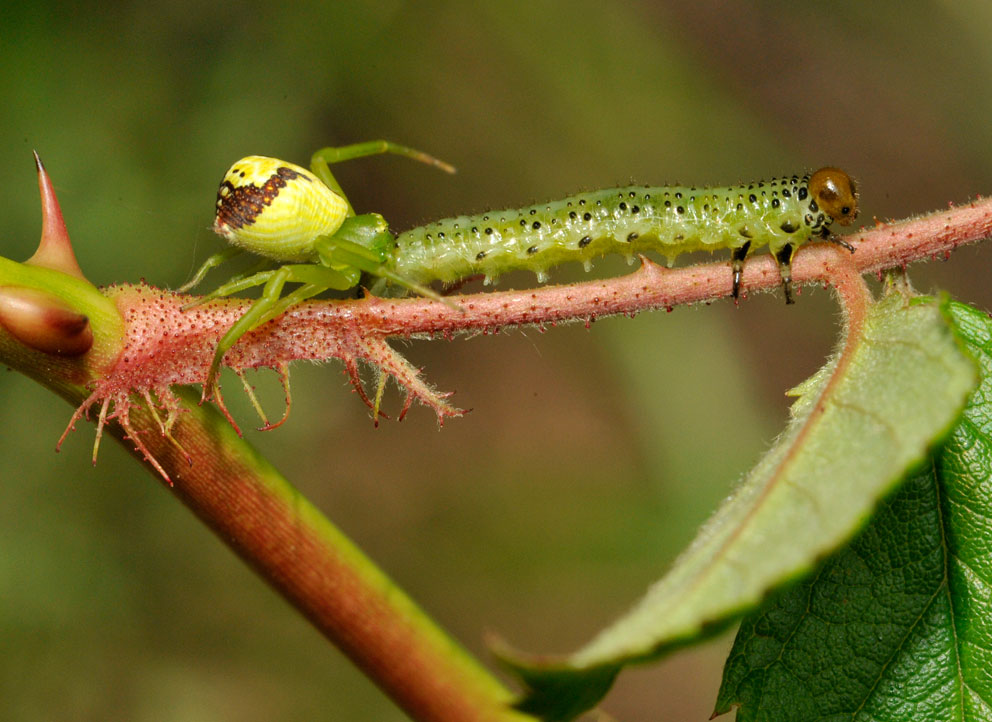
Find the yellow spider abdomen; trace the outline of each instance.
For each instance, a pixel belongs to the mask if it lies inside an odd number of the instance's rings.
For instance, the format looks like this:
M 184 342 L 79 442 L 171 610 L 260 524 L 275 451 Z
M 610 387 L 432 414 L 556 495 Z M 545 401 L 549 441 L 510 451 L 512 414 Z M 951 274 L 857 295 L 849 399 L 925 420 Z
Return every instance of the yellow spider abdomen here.
M 225 175 L 218 189 L 214 230 L 231 244 L 279 262 L 305 262 L 315 260 L 314 242 L 318 237 L 333 234 L 340 228 L 348 213 L 347 202 L 311 172 L 297 165 L 273 158 L 260 156 L 248 156 L 234 163 Z

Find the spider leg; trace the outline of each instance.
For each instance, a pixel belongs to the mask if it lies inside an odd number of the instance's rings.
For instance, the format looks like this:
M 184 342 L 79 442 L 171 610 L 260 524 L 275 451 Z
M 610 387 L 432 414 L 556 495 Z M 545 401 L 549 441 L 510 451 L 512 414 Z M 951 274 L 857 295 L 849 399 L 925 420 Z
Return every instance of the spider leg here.
M 386 140 L 375 140 L 343 146 L 322 148 L 314 153 L 313 159 L 319 159 L 329 164 L 337 163 L 357 158 L 380 154 L 389 153 L 399 155 L 434 166 L 449 173 L 455 173 L 455 168 L 449 164 L 421 151 Z
M 243 277 L 238 277 L 219 287 L 210 293 L 200 297 L 182 307 L 182 311 L 207 303 L 217 298 L 228 296 L 250 288 L 268 283 L 276 273 L 276 270 L 270 270 Z
M 311 169 L 326 185 L 343 198 L 348 205 L 348 216 L 354 216 L 355 212 L 340 186 L 329 169 L 329 165 L 357 158 L 386 153 L 399 155 L 434 166 L 449 173 L 455 173 L 454 167 L 423 152 L 385 140 L 377 140 L 337 147 L 326 147 L 315 152 L 311 159 Z
M 220 265 L 228 260 L 237 256 L 244 252 L 242 249 L 232 246 L 223 250 L 208 257 L 200 267 L 190 281 L 176 289 L 177 292 L 183 293 L 193 288 L 199 284 L 210 270 Z
M 225 354 L 244 334 L 260 325 L 262 317 L 278 302 L 284 285 L 289 279 L 291 272 L 289 266 L 284 266 L 270 273 L 265 283 L 262 295 L 241 318 L 236 321 L 224 335 L 219 342 L 204 385 L 201 403 L 212 395 L 221 363 Z
M 242 317 L 235 322 L 219 341 L 203 389 L 202 401 L 210 397 L 216 386 L 216 379 L 225 354 L 233 347 L 242 336 L 284 313 L 287 309 L 330 288 L 347 288 L 354 284 L 350 278 L 330 268 L 308 264 L 285 265 L 276 270 L 265 274 L 256 274 L 255 278 L 268 274 L 262 294 Z M 281 298 L 283 288 L 286 282 L 299 282 L 303 285 Z

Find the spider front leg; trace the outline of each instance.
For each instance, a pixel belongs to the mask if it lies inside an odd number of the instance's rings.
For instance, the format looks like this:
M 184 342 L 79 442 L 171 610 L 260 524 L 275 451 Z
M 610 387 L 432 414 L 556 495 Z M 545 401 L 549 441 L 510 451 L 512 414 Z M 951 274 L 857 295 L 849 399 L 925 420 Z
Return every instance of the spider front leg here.
M 276 270 L 258 274 L 237 284 L 227 284 L 237 286 L 222 295 L 265 283 L 262 294 L 242 317 L 230 327 L 218 343 L 203 389 L 201 403 L 211 397 L 215 392 L 219 370 L 225 354 L 238 342 L 242 336 L 284 313 L 290 307 L 330 289 L 344 290 L 355 285 L 358 280 L 358 270 L 337 270 L 314 264 L 285 265 Z M 282 298 L 282 290 L 287 281 L 305 284 Z
M 434 166 L 448 173 L 455 173 L 455 167 L 421 151 L 384 140 L 376 140 L 343 146 L 322 148 L 313 154 L 310 165 L 312 172 L 316 175 L 331 189 L 342 197 L 348 205 L 348 216 L 354 216 L 355 212 L 340 186 L 329 169 L 329 165 L 353 159 L 379 154 L 391 153 Z
M 175 290 L 179 293 L 184 293 L 198 285 L 210 270 L 239 255 L 245 251 L 236 247 L 230 247 L 208 257 L 197 271 L 190 281 Z
M 262 285 L 268 281 L 276 270 L 261 270 L 272 263 L 267 259 L 262 259 L 246 271 L 233 277 L 227 283 L 223 284 L 206 295 L 197 298 L 181 307 L 182 312 L 198 306 L 207 303 L 217 298 L 226 297 L 244 290 Z

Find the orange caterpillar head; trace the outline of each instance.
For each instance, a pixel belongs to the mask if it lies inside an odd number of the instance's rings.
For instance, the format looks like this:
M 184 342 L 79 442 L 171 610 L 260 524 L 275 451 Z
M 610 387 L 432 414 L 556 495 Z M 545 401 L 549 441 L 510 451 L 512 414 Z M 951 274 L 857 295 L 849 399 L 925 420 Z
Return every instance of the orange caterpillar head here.
M 831 167 L 826 167 L 814 172 L 809 181 L 809 191 L 820 208 L 835 221 L 842 225 L 848 225 L 854 221 L 858 213 L 858 195 L 854 181 L 842 170 Z

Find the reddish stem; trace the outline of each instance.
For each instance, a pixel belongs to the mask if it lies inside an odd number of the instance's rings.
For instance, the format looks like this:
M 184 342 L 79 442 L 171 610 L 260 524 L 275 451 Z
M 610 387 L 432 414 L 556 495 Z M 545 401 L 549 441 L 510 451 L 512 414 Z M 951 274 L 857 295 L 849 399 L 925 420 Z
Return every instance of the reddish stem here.
M 144 409 L 135 409 L 129 425 L 176 482 L 175 491 L 185 503 L 390 694 L 410 714 L 420 720 L 510 719 L 507 692 L 425 618 L 419 610 L 245 445 L 214 411 L 185 404 L 191 413 L 180 414 L 172 432 L 183 453 Z M 630 276 L 565 286 L 454 297 L 463 311 L 424 299 L 308 302 L 245 337 L 227 356 L 234 367 L 279 365 L 298 358 L 369 358 L 385 337 L 488 331 L 511 325 L 551 324 L 709 300 L 730 295 L 731 275 L 728 263 L 714 263 L 669 271 L 647 261 Z M 216 340 L 243 313 L 250 301 L 234 300 L 210 303 L 184 315 L 181 297 L 126 286 L 113 291 L 126 320 L 126 347 L 113 368 L 120 376 L 105 394 L 125 404 L 129 391 L 151 389 L 162 395 L 170 384 L 191 383 L 204 375 Z M 943 253 L 992 234 L 992 200 L 984 199 L 965 207 L 892 225 L 881 225 L 846 238 L 858 247 L 855 254 L 822 244 L 801 249 L 792 268 L 795 283 L 829 282 L 837 288 L 847 308 L 849 324 L 857 324 L 859 304 L 868 302 L 860 276 Z M 763 254 L 749 261 L 745 273 L 746 291 L 776 288 L 780 281 L 773 258 Z M 116 423 L 112 432 L 124 435 Z
M 313 302 L 290 312 L 287 316 L 319 316 L 330 325 L 353 325 L 368 334 L 397 335 L 437 334 L 448 335 L 464 331 L 491 331 L 505 326 L 556 323 L 666 308 L 730 296 L 733 282 L 728 262 L 710 263 L 669 270 L 644 258 L 640 268 L 627 276 L 560 286 L 548 286 L 526 291 L 509 291 L 449 297 L 462 306 L 462 313 L 427 299 L 386 300 L 372 297 L 359 301 Z M 815 244 L 801 249 L 793 263 L 794 284 L 833 283 L 849 273 L 876 273 L 933 257 L 944 256 L 961 245 L 992 237 L 992 198 L 985 198 L 950 210 L 892 224 L 884 224 L 844 237 L 858 249 L 853 254 L 832 244 Z M 778 289 L 781 280 L 773 257 L 763 253 L 748 260 L 744 276 L 745 292 Z
M 429 722 L 524 722 L 532 719 L 509 708 L 514 696 L 436 625 L 310 503 L 247 445 L 212 406 L 197 406 L 193 394 L 183 391 L 187 413 L 180 414 L 169 438 L 162 435 L 146 409 L 132 409 L 131 426 L 175 480 L 173 491 L 196 515 L 339 648 L 414 719 Z M 125 438 L 121 426 L 114 424 L 107 429 L 118 438 Z M 124 444 L 137 455 L 130 442 Z

